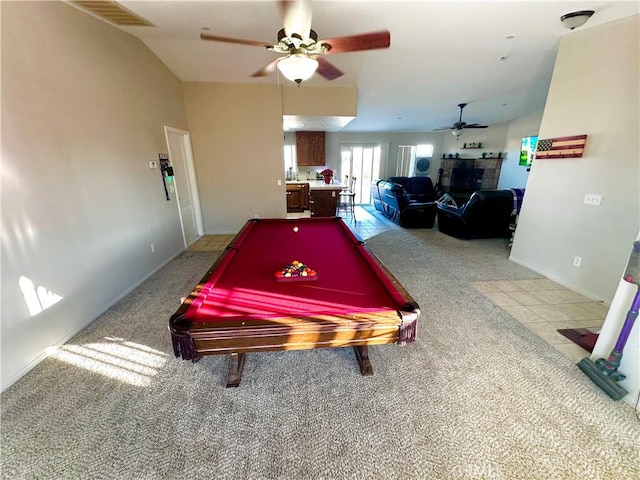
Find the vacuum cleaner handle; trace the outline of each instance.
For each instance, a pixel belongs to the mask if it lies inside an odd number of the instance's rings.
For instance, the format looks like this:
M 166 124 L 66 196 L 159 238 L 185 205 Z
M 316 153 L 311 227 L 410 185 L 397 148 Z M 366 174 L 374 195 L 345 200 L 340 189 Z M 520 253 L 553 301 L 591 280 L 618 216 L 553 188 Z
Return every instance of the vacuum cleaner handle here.
M 631 305 L 630 309 L 627 314 L 626 318 L 619 336 L 613 351 L 622 352 L 629 336 L 631 332 L 633 325 L 635 321 L 638 316 L 640 308 L 640 285 L 639 285 Z

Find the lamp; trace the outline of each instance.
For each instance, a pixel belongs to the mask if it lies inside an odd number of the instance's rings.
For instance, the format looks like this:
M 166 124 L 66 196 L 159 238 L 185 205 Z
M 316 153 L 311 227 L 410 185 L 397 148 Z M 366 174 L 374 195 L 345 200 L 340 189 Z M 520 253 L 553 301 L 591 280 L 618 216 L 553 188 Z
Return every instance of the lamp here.
M 318 63 L 317 60 L 302 54 L 291 54 L 281 60 L 277 63 L 277 67 L 286 78 L 297 83 L 298 85 L 312 76 L 318 67 Z
M 561 21 L 564 27 L 572 30 L 585 24 L 589 19 L 595 12 L 592 10 L 583 10 L 569 13 L 561 16 Z

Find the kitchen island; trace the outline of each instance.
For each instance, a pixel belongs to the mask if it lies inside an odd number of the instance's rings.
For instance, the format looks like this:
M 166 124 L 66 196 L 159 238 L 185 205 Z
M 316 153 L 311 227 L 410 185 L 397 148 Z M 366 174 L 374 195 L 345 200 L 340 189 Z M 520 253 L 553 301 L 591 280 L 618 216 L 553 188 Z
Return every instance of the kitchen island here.
M 312 217 L 331 217 L 336 215 L 339 199 L 339 192 L 343 189 L 343 185 L 336 181 L 326 184 L 321 180 L 314 180 L 286 181 L 287 187 L 287 210 L 297 211 L 295 205 L 305 204 L 303 200 L 297 202 L 293 196 L 295 191 L 299 192 L 304 190 L 303 184 L 308 184 L 308 204 Z

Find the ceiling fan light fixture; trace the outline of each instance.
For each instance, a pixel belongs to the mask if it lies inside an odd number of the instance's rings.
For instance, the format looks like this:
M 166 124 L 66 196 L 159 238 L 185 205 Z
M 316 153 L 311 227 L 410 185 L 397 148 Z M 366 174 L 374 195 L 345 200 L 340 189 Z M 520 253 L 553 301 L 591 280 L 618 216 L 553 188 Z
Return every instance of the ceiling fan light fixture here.
M 595 12 L 592 10 L 582 10 L 580 11 L 572 12 L 561 16 L 561 21 L 564 27 L 572 30 L 585 24 L 589 19 Z
M 464 132 L 464 130 L 462 129 L 456 129 L 451 131 L 451 133 L 457 138 L 463 134 Z
M 318 61 L 312 58 L 302 54 L 292 54 L 278 61 L 277 66 L 280 71 L 286 78 L 299 84 L 308 79 L 313 75 L 318 67 Z

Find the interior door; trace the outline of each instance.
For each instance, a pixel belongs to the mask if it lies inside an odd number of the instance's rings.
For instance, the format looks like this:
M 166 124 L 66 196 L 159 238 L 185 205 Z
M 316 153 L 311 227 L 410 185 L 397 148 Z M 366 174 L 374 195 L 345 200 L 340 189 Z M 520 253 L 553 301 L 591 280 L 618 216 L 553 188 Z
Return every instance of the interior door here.
M 204 233 L 195 173 L 190 145 L 190 137 L 188 132 L 165 126 L 165 133 L 170 160 L 173 167 L 176 195 L 185 248 L 187 248 L 197 240 Z

